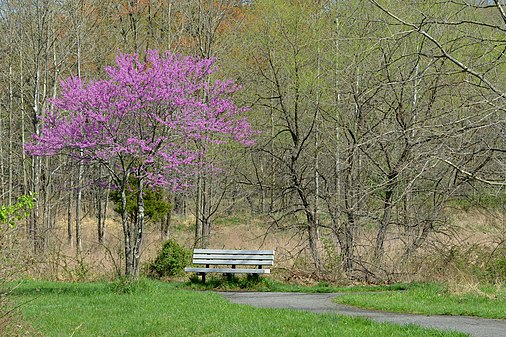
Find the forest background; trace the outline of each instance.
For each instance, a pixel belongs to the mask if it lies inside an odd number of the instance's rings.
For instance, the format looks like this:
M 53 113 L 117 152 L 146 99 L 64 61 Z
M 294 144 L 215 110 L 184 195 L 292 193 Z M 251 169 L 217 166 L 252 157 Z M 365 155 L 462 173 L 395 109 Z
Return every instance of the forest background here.
M 207 153 L 206 159 L 222 169 L 218 172 L 203 171 L 187 180 L 188 189 L 175 191 L 155 190 L 146 192 L 146 199 L 159 201 L 150 215 L 145 260 L 152 256 L 160 241 L 173 237 L 188 247 L 277 249 L 278 273 L 288 279 L 301 275 L 343 281 L 388 282 L 426 277 L 445 277 L 449 273 L 503 282 L 506 277 L 506 227 L 505 96 L 506 6 L 500 1 L 400 1 L 396 0 L 302 1 L 165 0 L 103 1 L 9 0 L 0 2 L 1 45 L 0 62 L 0 200 L 7 207 L 17 204 L 17 197 L 33 194 L 37 199 L 26 220 L 1 227 L 2 278 L 22 272 L 28 275 L 70 279 L 122 273 L 122 242 L 114 195 L 102 182 L 110 179 L 102 165 L 76 162 L 66 156 L 34 157 L 23 149 L 40 130 L 40 120 L 50 109 L 49 99 L 58 97 L 60 80 L 76 75 L 86 80 L 102 78 L 104 66 L 112 65 L 118 52 L 141 54 L 150 48 L 217 60 L 216 78 L 230 78 L 244 87 L 233 96 L 239 106 L 250 106 L 249 120 L 259 132 L 254 146 L 229 145 Z M 218 225 L 234 217 L 242 224 L 229 223 L 229 237 L 215 242 Z M 255 233 L 256 240 L 232 244 L 235 237 Z

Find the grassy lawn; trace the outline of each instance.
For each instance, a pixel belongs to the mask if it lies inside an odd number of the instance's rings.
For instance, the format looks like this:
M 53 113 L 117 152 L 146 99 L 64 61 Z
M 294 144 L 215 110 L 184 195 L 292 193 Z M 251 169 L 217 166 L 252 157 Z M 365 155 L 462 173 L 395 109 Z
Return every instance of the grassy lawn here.
M 348 294 L 337 297 L 333 300 L 337 303 L 352 305 L 359 307 L 386 311 L 433 315 L 457 315 L 474 316 L 486 318 L 493 318 L 506 319 L 506 287 L 496 288 L 483 288 L 478 292 L 474 292 L 461 295 L 454 295 L 449 292 L 447 287 L 443 284 L 414 284 L 407 287 L 407 290 L 401 291 L 391 291 L 361 294 Z
M 27 301 L 21 308 L 24 316 L 42 336 L 194 336 L 372 336 L 465 336 L 465 334 L 423 329 L 413 325 L 403 326 L 369 321 L 364 319 L 344 317 L 328 314 L 317 314 L 287 310 L 263 309 L 231 304 L 217 294 L 177 289 L 174 284 L 152 281 L 143 281 L 134 287 L 116 287 L 108 283 L 63 283 L 26 281 L 22 283 L 13 292 L 13 299 L 19 303 Z

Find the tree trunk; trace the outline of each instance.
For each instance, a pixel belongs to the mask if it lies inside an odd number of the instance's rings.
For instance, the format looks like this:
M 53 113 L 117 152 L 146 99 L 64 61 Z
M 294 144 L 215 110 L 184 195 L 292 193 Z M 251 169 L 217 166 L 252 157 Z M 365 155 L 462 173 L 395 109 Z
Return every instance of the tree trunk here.
M 40 240 L 38 231 L 39 229 L 39 208 L 40 206 L 39 199 L 38 197 L 33 208 L 32 213 L 29 232 L 32 241 L 35 254 L 39 253 L 40 247 Z M 32 120 L 34 132 L 36 135 L 40 135 L 39 124 L 39 108 L 40 86 L 40 70 L 37 68 L 35 79 L 34 102 Z M 36 196 L 39 196 L 40 192 L 40 183 L 41 161 L 41 157 L 32 157 L 32 181 L 33 191 Z M 37 66 L 39 66 L 38 61 L 37 62 Z
M 194 247 L 202 248 L 202 221 L 201 216 L 202 218 L 201 208 L 203 191 L 202 193 L 202 180 L 201 173 L 199 173 L 197 178 L 196 191 L 196 199 L 195 204 L 196 202 L 195 213 L 195 230 Z
M 140 258 L 142 254 L 142 249 L 144 226 L 144 222 L 145 214 L 143 194 L 143 180 L 139 178 L 138 183 L 138 191 L 137 200 L 138 212 L 136 221 L 135 226 L 135 231 L 134 235 L 135 239 L 133 249 L 133 271 L 132 275 L 136 278 L 138 278 L 140 269 Z
M 126 189 L 127 187 L 128 175 L 123 183 L 122 183 L 120 192 L 121 198 L 121 203 L 122 207 L 121 210 L 123 234 L 124 234 L 125 273 L 125 277 L 129 278 L 133 278 L 135 274 L 134 270 L 133 253 L 131 244 L 132 240 L 132 231 L 129 222 L 127 207 L 127 202 Z
M 75 218 L 75 228 L 76 250 L 76 254 L 80 255 L 82 251 L 82 239 L 81 226 L 82 194 L 82 187 L 83 171 L 83 166 L 82 162 L 79 162 L 78 172 L 77 187 L 76 199 Z
M 109 203 L 110 191 L 109 186 L 106 190 L 105 194 L 105 198 L 103 210 L 102 219 L 102 223 L 101 227 L 102 233 L 102 242 L 105 242 L 106 238 L 107 228 L 106 224 L 107 216 L 107 212 Z
M 344 207 L 346 216 L 346 220 L 341 231 L 340 232 L 344 269 L 349 278 L 353 278 L 354 266 L 354 229 L 356 226 L 356 222 L 354 208 L 355 193 L 354 190 L 355 184 L 354 167 L 355 151 L 353 147 L 349 152 L 348 155 L 346 171 L 346 176 L 344 180 Z
M 13 80 L 12 61 L 13 51 L 11 46 L 10 54 L 11 58 L 9 64 L 9 110 L 8 133 L 9 146 L 8 149 L 8 167 L 9 165 L 8 174 L 8 206 L 12 206 L 13 175 L 13 142 L 14 144 L 13 135 L 13 127 L 14 129 L 13 120 L 14 109 L 13 84 Z
M 383 214 L 382 218 L 380 222 L 380 227 L 377 234 L 374 256 L 377 263 L 381 263 L 380 262 L 384 253 L 384 243 L 388 226 L 390 224 L 392 211 L 392 201 L 394 193 L 394 190 L 397 184 L 397 177 L 398 173 L 394 171 L 389 173 L 387 182 L 385 190 L 385 196 L 384 201 Z
M 202 216 L 201 214 L 202 222 L 202 248 L 208 248 L 209 244 L 209 241 L 211 233 L 211 212 L 212 202 L 211 197 L 210 182 L 208 178 L 205 174 L 203 180 L 203 194 L 201 199 L 202 201 L 202 210 L 201 208 Z
M 167 199 L 171 200 L 169 202 L 169 210 L 167 214 L 160 220 L 160 240 L 163 241 L 169 240 L 170 236 L 170 227 L 172 218 L 172 214 L 174 209 L 175 199 L 174 195 L 173 195 Z
M 104 214 L 103 207 L 103 189 L 100 183 L 97 187 L 97 240 L 101 245 L 104 241 L 104 230 L 103 225 L 105 222 L 103 219 Z M 103 165 L 99 164 L 99 171 L 98 175 L 100 180 L 102 177 L 102 166 Z
M 310 252 L 316 269 L 317 276 L 321 276 L 324 272 L 323 263 L 322 263 L 318 249 L 318 243 L 319 239 L 318 234 L 318 229 L 317 225 L 316 220 L 311 212 L 306 212 L 308 224 L 307 226 L 309 245 Z
M 73 239 L 72 220 L 72 202 L 74 194 L 73 191 L 73 178 L 72 180 L 73 175 L 71 172 L 69 175 L 69 189 L 67 203 L 67 241 L 69 246 L 73 248 Z

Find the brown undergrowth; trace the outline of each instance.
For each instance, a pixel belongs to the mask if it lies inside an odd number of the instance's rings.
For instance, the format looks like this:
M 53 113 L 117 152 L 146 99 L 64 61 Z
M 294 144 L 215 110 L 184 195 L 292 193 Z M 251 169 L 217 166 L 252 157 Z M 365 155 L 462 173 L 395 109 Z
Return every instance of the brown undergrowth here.
M 400 234 L 392 230 L 389 234 L 387 249 L 381 270 L 376 267 L 369 256 L 374 242 L 374 233 L 362 230 L 356 249 L 357 256 L 361 258 L 360 267 L 371 271 L 370 283 L 383 283 L 421 281 L 444 281 L 456 284 L 468 284 L 471 289 L 476 284 L 487 282 L 493 284 L 505 283 L 506 275 L 506 246 L 506 230 L 504 214 L 487 214 L 471 211 L 453 211 L 449 216 L 449 223 L 444 232 L 433 234 L 412 258 L 401 263 L 401 242 L 398 238 Z M 332 243 L 331 236 L 322 229 L 320 236 L 320 250 L 325 266 L 325 275 L 317 275 L 313 267 L 312 259 L 306 248 L 307 242 L 303 231 L 292 230 L 284 231 L 269 231 L 267 220 L 246 215 L 236 215 L 218 219 L 213 226 L 210 247 L 232 249 L 276 249 L 276 261 L 271 277 L 285 281 L 309 284 L 323 280 L 335 283 L 350 283 L 342 271 L 338 248 Z M 74 244 L 70 245 L 66 238 L 66 227 L 62 224 L 51 230 L 46 250 L 37 256 L 29 255 L 23 275 L 27 277 L 55 280 L 77 281 L 115 278 L 123 272 L 122 233 L 118 217 L 110 216 L 107 225 L 106 240 L 102 243 L 97 242 L 95 220 L 87 218 L 83 223 L 83 251 L 78 255 Z M 174 216 L 171 228 L 171 238 L 189 249 L 193 248 L 194 218 Z M 154 259 L 162 244 L 157 226 L 149 223 L 146 228 L 143 257 L 144 264 Z M 26 241 L 19 239 L 18 245 L 25 245 L 26 251 L 31 251 Z

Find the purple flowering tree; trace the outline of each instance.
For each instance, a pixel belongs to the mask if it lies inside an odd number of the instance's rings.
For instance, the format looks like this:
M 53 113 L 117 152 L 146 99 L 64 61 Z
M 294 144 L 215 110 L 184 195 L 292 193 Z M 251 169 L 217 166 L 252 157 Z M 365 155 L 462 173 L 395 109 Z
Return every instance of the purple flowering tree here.
M 216 69 L 214 59 L 199 59 L 148 50 L 145 63 L 135 54 L 120 54 L 116 60 L 116 67 L 105 67 L 106 79 L 84 83 L 81 78 L 73 77 L 61 82 L 61 94 L 51 102 L 51 107 L 42 119 L 40 134 L 33 136 L 34 141 L 25 147 L 29 153 L 36 156 L 68 155 L 84 163 L 100 163 L 107 168 L 121 197 L 125 256 L 125 277 L 138 277 L 143 237 L 144 217 L 143 191 L 147 188 L 161 187 L 175 189 L 184 187 L 185 177 L 209 166 L 202 160 L 209 145 L 220 144 L 233 140 L 247 145 L 251 144 L 253 132 L 249 123 L 239 115 L 247 109 L 236 106 L 230 96 L 240 88 L 231 81 L 210 81 L 209 77 Z M 138 210 L 137 222 L 128 219 L 126 192 L 131 177 L 136 183 Z

